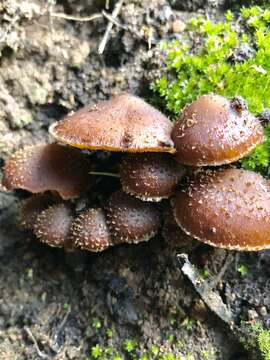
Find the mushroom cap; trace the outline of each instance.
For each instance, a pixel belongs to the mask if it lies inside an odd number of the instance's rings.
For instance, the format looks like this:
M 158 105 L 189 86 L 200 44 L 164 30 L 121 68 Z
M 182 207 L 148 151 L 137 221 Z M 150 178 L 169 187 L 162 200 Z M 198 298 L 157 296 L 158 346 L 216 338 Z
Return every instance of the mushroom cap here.
M 252 251 L 270 248 L 270 182 L 260 175 L 251 171 L 236 169 L 224 169 L 226 170 L 206 171 L 199 174 L 198 178 L 191 182 L 184 190 L 177 193 L 176 197 L 172 203 L 174 211 L 174 215 L 177 223 L 186 233 L 201 241 L 213 246 L 229 249 Z
M 75 218 L 73 222 L 71 227 L 70 234 L 71 242 L 75 244 L 75 246 L 88 251 L 97 252 L 102 251 L 112 245 L 112 243 L 109 230 L 107 225 L 105 216 L 103 210 L 99 208 L 88 208 Z
M 34 228 L 33 227 L 36 221 L 37 217 L 40 213 L 51 205 L 56 202 L 56 201 L 51 194 L 47 193 L 42 193 L 44 194 L 35 194 L 33 195 L 24 202 L 21 208 L 20 215 L 20 221 L 21 225 L 30 230 Z
M 64 203 L 60 203 L 51 206 L 44 210 L 37 216 L 36 221 L 34 225 L 34 232 L 41 242 L 45 243 L 50 246 L 55 247 L 70 247 L 69 241 L 68 237 L 72 221 L 72 212 L 70 206 Z
M 48 191 L 56 191 L 64 199 L 68 199 L 76 197 L 87 191 L 91 184 L 89 172 L 90 166 L 87 156 L 74 149 L 56 144 L 43 144 L 28 147 L 18 151 L 10 157 L 6 164 L 4 169 L 3 184 L 7 189 L 13 189 L 20 188 L 33 193 L 38 193 Z
M 160 112 L 139 98 L 129 94 L 123 94 L 111 100 L 99 102 L 97 105 L 85 107 L 68 116 L 62 121 L 52 124 L 49 130 L 51 134 L 56 140 L 74 147 L 84 149 L 131 152 L 175 152 L 174 146 L 171 138 L 172 124 L 169 119 Z
M 190 105 L 186 106 L 183 112 L 173 128 L 172 137 L 177 151 L 176 156 L 179 162 L 187 165 L 200 166 L 214 166 L 231 163 L 238 160 L 246 155 L 264 140 L 263 129 L 258 119 L 251 114 L 244 105 L 241 98 L 236 98 L 228 100 L 221 96 L 212 94 L 208 94 L 200 97 Z
M 112 194 L 106 205 L 106 212 L 107 222 L 111 231 L 111 233 L 114 237 L 116 243 L 121 243 L 125 242 L 130 243 L 137 243 L 141 241 L 147 241 L 157 233 L 161 223 L 160 213 L 153 204 L 144 202 L 127 194 L 120 190 Z
M 180 180 L 185 172 L 184 168 L 176 162 L 172 155 L 168 154 L 146 153 L 148 154 L 130 154 L 124 157 L 120 167 L 120 178 L 123 190 L 127 193 L 146 201 L 159 201 L 165 198 L 169 198 L 171 196 Z

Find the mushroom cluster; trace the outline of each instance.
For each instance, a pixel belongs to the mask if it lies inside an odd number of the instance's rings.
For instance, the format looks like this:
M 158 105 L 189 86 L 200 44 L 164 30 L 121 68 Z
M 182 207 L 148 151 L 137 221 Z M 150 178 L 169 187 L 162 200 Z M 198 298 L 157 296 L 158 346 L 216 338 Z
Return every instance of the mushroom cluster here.
M 20 217 L 22 225 L 33 232 L 41 241 L 51 246 L 69 249 L 79 248 L 95 252 L 102 251 L 113 245 L 124 243 L 136 243 L 149 240 L 161 230 L 164 236 L 182 241 L 194 238 L 210 245 L 229 249 L 246 250 L 257 250 L 270 248 L 270 181 L 255 173 L 237 168 L 230 164 L 242 158 L 263 141 L 263 129 L 260 121 L 249 112 L 242 98 L 229 99 L 213 94 L 204 95 L 185 108 L 175 124 L 160 112 L 141 99 L 129 94 L 125 94 L 82 109 L 51 125 L 49 131 L 58 143 L 31 146 L 17 152 L 6 162 L 2 183 L 8 189 L 22 189 L 34 194 L 23 203 Z M 113 170 L 118 173 L 106 180 L 102 175 Z

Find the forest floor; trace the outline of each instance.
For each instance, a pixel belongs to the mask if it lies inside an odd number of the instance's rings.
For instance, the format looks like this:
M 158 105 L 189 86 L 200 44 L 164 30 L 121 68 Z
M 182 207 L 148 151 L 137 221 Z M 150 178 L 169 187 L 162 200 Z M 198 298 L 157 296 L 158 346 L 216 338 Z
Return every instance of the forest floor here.
M 17 215 L 21 195 L 0 191 L 0 359 L 91 359 L 95 358 L 112 359 L 117 354 L 124 359 L 141 358 L 147 353 L 149 359 L 161 358 L 172 359 L 219 360 L 259 359 L 258 352 L 247 350 L 248 336 L 244 329 L 242 336 L 235 332 L 204 304 L 191 283 L 180 270 L 176 255 L 179 250 L 171 247 L 160 238 L 134 246 L 119 246 L 100 254 L 66 254 L 62 251 L 44 246 L 20 228 Z M 109 21 L 103 14 L 111 14 L 116 2 L 108 1 L 108 10 L 104 1 L 70 0 L 49 1 L 27 0 L 2 0 L 0 4 L 0 161 L 2 166 L 8 155 L 25 145 L 48 141 L 47 127 L 72 110 L 127 91 L 149 99 L 149 64 L 153 50 L 160 39 L 173 37 L 176 32 L 180 33 L 186 22 L 194 13 L 206 14 L 214 19 L 222 16 L 227 1 L 156 0 L 124 1 L 118 16 L 119 24 L 113 26 L 102 52 L 102 40 Z M 263 323 L 270 325 L 270 251 L 256 253 L 232 253 L 230 263 L 224 275 L 217 283 L 214 288 L 233 316 L 235 326 Z M 190 252 L 190 258 L 206 277 L 216 278 L 227 256 L 226 251 L 202 245 Z M 73 20 L 62 14 L 78 17 Z M 97 14 L 93 20 L 84 18 Z

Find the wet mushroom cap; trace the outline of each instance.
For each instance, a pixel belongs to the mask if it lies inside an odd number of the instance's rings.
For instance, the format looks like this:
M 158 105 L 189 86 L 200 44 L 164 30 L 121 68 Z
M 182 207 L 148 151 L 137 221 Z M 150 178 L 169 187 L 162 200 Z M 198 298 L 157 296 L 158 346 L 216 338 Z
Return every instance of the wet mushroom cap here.
M 33 227 L 36 221 L 38 215 L 44 210 L 50 206 L 56 201 L 51 194 L 45 193 L 41 194 L 35 194 L 33 195 L 24 202 L 21 208 L 20 215 L 20 221 L 21 225 L 27 229 L 33 229 Z
M 89 172 L 90 166 L 87 156 L 74 149 L 64 146 L 56 144 L 42 144 L 29 147 L 18 151 L 10 157 L 5 166 L 3 180 L 3 185 L 8 189 L 15 189 L 20 188 L 33 193 L 39 193 L 47 191 L 55 191 L 64 199 L 68 199 L 77 197 L 85 192 L 91 184 Z
M 102 209 L 89 208 L 83 211 L 73 222 L 71 227 L 70 234 L 71 241 L 75 244 L 75 246 L 85 250 L 96 252 L 102 251 L 112 245 L 110 233 L 108 227 L 106 223 L 106 219 L 104 213 Z
M 52 136 L 58 141 L 82 149 L 115 151 L 134 152 L 175 152 L 174 146 L 171 138 L 172 124 L 169 119 L 160 112 L 139 98 L 129 94 L 123 94 L 111 100 L 99 102 L 97 105 L 85 107 L 67 117 L 62 121 L 52 124 L 49 130 Z
M 45 243 L 50 246 L 55 247 L 70 247 L 68 237 L 72 221 L 72 215 L 71 208 L 66 204 L 61 203 L 59 204 L 53 205 L 42 211 L 37 217 L 36 221 L 34 225 L 34 232 L 41 242 Z
M 144 202 L 121 191 L 117 191 L 111 195 L 106 205 L 106 212 L 107 222 L 114 238 L 115 243 L 137 243 L 141 241 L 147 241 L 157 233 L 161 223 L 160 213 L 153 204 Z
M 179 162 L 187 165 L 198 166 L 215 166 L 230 163 L 238 160 L 246 155 L 263 141 L 263 129 L 258 119 L 253 116 L 247 109 L 242 99 L 238 97 L 231 100 L 228 100 L 221 96 L 212 94 L 208 94 L 200 97 L 190 105 L 186 106 L 183 112 L 173 128 L 172 136 L 177 152 L 176 156 Z
M 148 154 L 130 154 L 124 157 L 120 167 L 120 178 L 123 190 L 128 193 L 146 201 L 159 201 L 165 198 L 169 198 L 174 191 L 178 183 L 183 176 L 185 172 L 184 168 L 176 162 L 172 155 L 168 154 L 146 153 Z
M 181 228 L 188 234 L 201 241 L 213 246 L 229 249 L 255 251 L 270 248 L 270 182 L 260 175 L 251 171 L 236 169 L 224 169 L 226 170 L 207 171 L 200 173 L 196 179 L 188 184 L 186 188 L 178 192 L 175 198 L 172 202 L 176 221 Z

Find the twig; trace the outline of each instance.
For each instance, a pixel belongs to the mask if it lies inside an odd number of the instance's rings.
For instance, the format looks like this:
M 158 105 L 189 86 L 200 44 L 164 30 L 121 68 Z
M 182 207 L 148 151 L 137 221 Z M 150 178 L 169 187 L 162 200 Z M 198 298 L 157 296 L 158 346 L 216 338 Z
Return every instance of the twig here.
M 214 292 L 212 290 L 207 281 L 202 279 L 199 272 L 195 267 L 195 266 L 191 264 L 188 258 L 187 254 L 179 254 L 177 256 L 182 272 L 186 275 L 193 285 L 196 291 L 198 292 L 202 299 L 209 308 L 212 311 L 223 321 L 232 328 L 234 323 L 233 315 L 232 314 L 223 302 L 220 296 Z
M 54 34 L 53 17 L 50 15 L 53 13 L 53 9 L 55 5 L 55 0 L 48 0 L 48 7 L 49 19 L 51 40 L 52 40 L 52 34 Z
M 234 258 L 234 254 L 232 251 L 228 251 L 226 255 L 225 261 L 224 261 L 222 266 L 221 269 L 219 269 L 218 275 L 215 276 L 214 279 L 209 282 L 209 287 L 210 285 L 211 289 L 215 288 L 224 275 L 228 267 L 232 262 Z
M 186 275 L 193 285 L 194 287 L 210 310 L 214 312 L 226 325 L 228 325 L 234 336 L 236 336 L 239 342 L 242 342 L 241 339 L 249 338 L 248 345 L 248 351 L 252 354 L 252 358 L 261 358 L 261 354 L 259 349 L 257 345 L 257 335 L 252 328 L 250 324 L 243 322 L 240 327 L 235 323 L 234 318 L 232 313 L 224 303 L 219 295 L 212 291 L 207 281 L 202 279 L 199 272 L 194 265 L 191 264 L 186 254 L 179 254 L 177 256 L 182 272 Z M 224 261 L 227 262 L 227 259 Z
M 119 178 L 120 176 L 120 174 L 107 172 L 93 171 L 89 172 L 90 175 L 103 176 L 114 177 Z
M 113 26 L 113 22 L 111 21 L 109 21 L 107 25 L 107 27 L 103 37 L 101 41 L 98 49 L 98 53 L 101 54 L 103 53 L 110 36 L 111 31 Z M 120 12 L 123 4 L 123 0 L 119 0 L 116 4 L 112 13 L 112 18 L 115 19 L 116 19 Z
M 59 332 L 61 331 L 65 324 L 67 320 L 69 315 L 70 315 L 71 311 L 71 308 L 69 307 L 62 321 L 59 326 L 58 331 Z
M 93 14 L 90 16 L 82 17 L 70 15 L 63 13 L 51 13 L 51 16 L 54 17 L 60 18 L 68 20 L 83 22 L 94 21 L 92 20 L 98 19 L 103 17 L 104 16 L 100 13 L 97 13 Z
M 51 359 L 48 355 L 41 351 L 35 338 L 33 334 L 29 328 L 28 327 L 24 327 L 24 328 L 30 339 L 31 339 L 33 343 L 37 353 L 39 357 L 41 357 L 43 359 Z
M 66 313 L 62 321 L 57 329 L 57 331 L 54 335 L 54 343 L 56 343 L 60 333 L 66 322 L 71 312 L 71 308 L 69 308 Z
M 114 25 L 127 31 L 134 35 L 141 40 L 147 41 L 145 39 L 145 38 L 136 31 L 134 30 L 129 26 L 121 23 L 116 19 L 112 17 L 112 16 L 105 11 L 103 9 L 102 14 L 103 16 L 114 24 Z
M 106 11 L 102 10 L 102 15 L 114 25 L 116 25 L 116 26 L 128 31 L 129 29 L 127 25 L 121 24 L 118 20 L 108 13 Z
M 148 42 L 147 40 L 148 44 L 148 48 L 150 51 L 153 42 L 152 40 L 153 34 L 153 30 L 151 26 L 149 29 L 148 38 Z
M 122 0 L 120 5 L 116 4 L 116 5 L 112 14 L 107 13 L 104 9 L 101 13 L 95 13 L 90 16 L 82 17 L 70 15 L 63 13 L 57 13 L 51 12 L 49 17 L 61 18 L 67 20 L 82 22 L 88 22 L 105 17 L 109 22 L 106 31 L 102 40 L 99 46 L 99 53 L 102 54 L 109 39 L 110 32 L 113 25 L 126 31 L 127 31 L 139 39 L 149 44 L 149 39 L 147 40 L 139 33 L 133 29 L 129 26 L 121 23 L 116 19 L 121 9 L 123 1 Z M 105 6 L 106 10 L 108 8 Z

